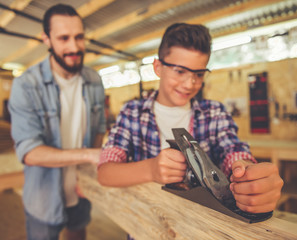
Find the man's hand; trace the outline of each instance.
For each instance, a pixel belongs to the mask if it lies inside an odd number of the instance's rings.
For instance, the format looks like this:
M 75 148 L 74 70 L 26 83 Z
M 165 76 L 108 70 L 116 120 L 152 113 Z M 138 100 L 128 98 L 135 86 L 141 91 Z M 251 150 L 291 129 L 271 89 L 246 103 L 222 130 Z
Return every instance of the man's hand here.
M 101 152 L 101 148 L 86 148 L 81 150 L 84 151 L 84 158 L 86 162 L 93 164 L 97 166 L 99 162 Z
M 276 206 L 277 202 L 280 197 L 281 193 L 281 189 L 283 185 L 283 181 L 279 175 L 278 169 L 275 164 L 264 162 L 266 163 L 262 163 L 254 164 L 248 161 L 240 160 L 233 163 L 232 168 L 232 174 L 230 178 L 231 183 L 230 188 L 234 196 L 237 205 L 241 210 L 254 213 L 259 213 L 268 212 L 274 210 Z
M 185 159 L 183 155 L 180 151 L 173 149 L 168 148 L 161 151 L 159 155 L 155 158 L 149 159 L 151 168 L 151 172 L 153 181 L 154 181 L 161 184 L 165 184 L 169 183 L 180 182 L 183 180 L 187 166 L 185 162 Z

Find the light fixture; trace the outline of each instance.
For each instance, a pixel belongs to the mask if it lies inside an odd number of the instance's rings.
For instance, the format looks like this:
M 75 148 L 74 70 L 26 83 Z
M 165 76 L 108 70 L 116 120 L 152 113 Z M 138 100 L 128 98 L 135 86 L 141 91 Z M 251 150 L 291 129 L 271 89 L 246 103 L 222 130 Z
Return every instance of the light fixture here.
M 105 68 L 99 70 L 98 72 L 100 76 L 101 76 L 112 73 L 117 72 L 121 69 L 120 68 L 118 65 L 115 65 Z
M 132 61 L 125 63 L 125 69 L 137 69 L 137 63 L 135 61 Z
M 214 41 L 213 45 L 212 46 L 212 51 L 222 50 L 223 49 L 228 48 L 245 44 L 250 43 L 252 39 L 250 36 L 246 35 L 242 36 L 236 37 L 235 38 L 225 39 L 222 41 Z
M 157 55 L 152 55 L 154 56 L 149 56 L 142 59 L 142 63 L 145 64 L 152 64 L 154 61 L 154 59 L 158 58 Z
M 18 77 L 19 76 L 25 71 L 25 67 L 22 64 L 10 62 L 9 62 L 2 64 L 2 68 L 8 70 L 12 70 L 12 73 L 14 77 Z

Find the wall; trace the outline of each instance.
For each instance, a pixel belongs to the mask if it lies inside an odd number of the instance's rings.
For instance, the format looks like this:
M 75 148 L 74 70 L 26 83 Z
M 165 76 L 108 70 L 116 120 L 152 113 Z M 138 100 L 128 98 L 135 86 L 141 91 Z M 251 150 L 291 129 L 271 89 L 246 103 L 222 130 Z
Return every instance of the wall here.
M 140 92 L 139 88 L 139 84 L 132 84 L 134 85 L 123 86 L 125 87 L 107 89 L 105 90 L 105 94 L 110 96 L 110 106 L 111 112 L 115 115 L 117 115 L 125 102 L 135 98 L 139 98 L 139 94 Z M 156 81 L 144 82 L 143 83 L 143 88 L 144 90 L 157 89 L 159 85 L 159 81 L 157 79 Z
M 12 82 L 13 77 L 10 71 L 1 71 L 0 74 L 0 118 L 3 118 L 4 116 L 4 111 L 3 113 L 4 107 L 4 100 L 5 100 L 9 98 Z
M 283 113 L 282 106 L 286 103 L 288 112 L 297 114 L 297 110 L 294 106 L 293 96 L 294 92 L 297 92 L 297 58 L 273 62 L 260 63 L 222 70 L 213 71 L 208 80 L 207 78 L 204 94 L 205 98 L 217 100 L 225 103 L 226 99 L 240 99 L 245 101 L 246 105 L 246 110 L 238 117 L 233 117 L 239 127 L 239 138 L 250 139 L 264 140 L 268 139 L 283 140 L 297 140 L 297 121 L 292 121 L 281 119 Z M 254 73 L 258 73 L 268 71 L 268 88 L 270 120 L 270 126 L 271 132 L 268 134 L 250 134 L 249 109 L 249 96 L 248 75 Z M 275 100 L 279 101 L 280 109 L 280 119 L 275 119 Z

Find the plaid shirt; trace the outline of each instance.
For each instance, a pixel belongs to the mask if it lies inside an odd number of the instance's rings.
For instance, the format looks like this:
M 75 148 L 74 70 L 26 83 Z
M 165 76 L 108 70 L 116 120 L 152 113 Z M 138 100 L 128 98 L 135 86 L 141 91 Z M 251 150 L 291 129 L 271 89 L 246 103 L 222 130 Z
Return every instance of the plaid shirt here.
M 155 157 L 161 152 L 160 139 L 158 128 L 153 111 L 153 104 L 159 91 L 155 91 L 150 95 L 148 99 L 143 100 L 132 100 L 125 104 L 117 118 L 116 123 L 111 130 L 107 142 L 104 147 L 101 155 L 99 165 L 108 162 L 116 162 L 139 161 Z M 222 104 L 216 101 L 206 100 L 198 101 L 194 98 L 191 100 L 192 116 L 190 123 L 190 132 L 197 141 L 203 150 L 207 153 L 214 163 L 222 169 L 227 176 L 230 174 L 232 163 L 240 159 L 250 160 L 256 162 L 250 153 L 248 145 L 238 140 L 237 133 L 238 128 L 235 123 Z

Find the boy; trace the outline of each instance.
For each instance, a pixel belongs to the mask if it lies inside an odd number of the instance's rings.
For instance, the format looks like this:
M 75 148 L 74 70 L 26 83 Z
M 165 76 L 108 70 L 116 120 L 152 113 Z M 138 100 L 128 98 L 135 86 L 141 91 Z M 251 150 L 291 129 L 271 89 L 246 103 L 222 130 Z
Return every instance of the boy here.
M 256 213 L 270 211 L 274 209 L 279 198 L 283 182 L 279 175 L 277 167 L 270 163 L 256 163 L 245 143 L 240 142 L 236 134 L 237 127 L 223 105 L 216 101 L 204 100 L 198 101 L 195 97 L 203 85 L 203 80 L 209 71 L 206 67 L 210 56 L 211 46 L 211 38 L 207 28 L 201 25 L 193 25 L 181 23 L 171 25 L 166 31 L 159 48 L 159 59 L 154 61 L 154 70 L 160 78 L 159 90 L 153 93 L 145 100 L 134 100 L 129 102 L 124 106 L 117 119 L 115 126 L 111 130 L 108 141 L 103 150 L 98 168 L 98 179 L 99 183 L 106 186 L 123 187 L 152 181 L 162 184 L 182 181 L 186 168 L 185 159 L 181 152 L 170 148 L 165 139 L 173 139 L 171 128 L 183 127 L 187 129 L 199 143 L 202 148 L 230 179 L 230 188 L 234 195 L 238 207 L 244 211 Z

